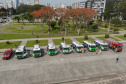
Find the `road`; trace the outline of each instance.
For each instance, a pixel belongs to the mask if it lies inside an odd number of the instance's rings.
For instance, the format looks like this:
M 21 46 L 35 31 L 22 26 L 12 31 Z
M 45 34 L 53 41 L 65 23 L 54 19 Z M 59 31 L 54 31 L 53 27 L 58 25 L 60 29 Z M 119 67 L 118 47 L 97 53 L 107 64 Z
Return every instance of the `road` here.
M 32 57 L 32 52 L 31 55 L 29 58 L 19 60 L 14 57 L 14 54 L 10 60 L 1 60 L 0 63 L 0 84 L 126 84 L 126 54 L 125 49 L 126 51 L 126 47 L 125 45 L 122 52 L 113 52 L 110 48 L 109 51 L 103 51 L 101 55 L 98 55 L 94 52 L 90 52 L 86 51 L 86 53 L 76 53 L 75 51 L 71 54 L 67 54 L 65 55 L 60 52 L 58 55 L 54 56 L 50 56 L 48 55 L 46 50 L 45 49 L 45 54 L 43 57 L 37 58 Z M 119 61 L 120 62 L 116 63 L 116 58 L 119 57 Z M 2 53 L 0 53 L 1 54 L 0 56 L 2 56 Z

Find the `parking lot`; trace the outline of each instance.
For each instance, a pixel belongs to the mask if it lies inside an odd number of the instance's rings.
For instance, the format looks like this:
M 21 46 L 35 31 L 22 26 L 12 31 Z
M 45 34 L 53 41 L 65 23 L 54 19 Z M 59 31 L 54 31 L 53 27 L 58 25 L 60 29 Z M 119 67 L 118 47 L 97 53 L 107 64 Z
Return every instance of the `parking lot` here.
M 115 84 L 117 83 L 113 83 L 116 81 L 118 82 L 117 84 L 125 84 L 126 82 L 124 81 L 125 79 L 126 81 L 124 74 L 125 76 L 126 68 L 126 54 L 125 49 L 126 51 L 126 47 L 125 45 L 122 52 L 114 52 L 114 51 L 110 49 L 107 51 L 102 51 L 102 54 L 99 55 L 95 53 L 97 52 L 92 52 L 86 51 L 86 53 L 77 53 L 74 51 L 73 53 L 69 54 L 62 54 L 61 50 L 58 55 L 53 56 L 49 56 L 47 51 L 45 50 L 44 56 L 39 58 L 34 58 L 32 55 L 32 51 L 30 52 L 31 54 L 28 58 L 18 60 L 13 53 L 13 55 L 10 60 L 4 60 L 0 59 L 0 84 Z M 116 58 L 119 57 L 119 61 L 120 62 L 116 63 Z M 122 73 L 124 80 L 121 80 Z M 4 53 L 0 53 L 1 58 L 2 56 L 2 54 Z M 115 80 L 114 82 L 111 79 Z

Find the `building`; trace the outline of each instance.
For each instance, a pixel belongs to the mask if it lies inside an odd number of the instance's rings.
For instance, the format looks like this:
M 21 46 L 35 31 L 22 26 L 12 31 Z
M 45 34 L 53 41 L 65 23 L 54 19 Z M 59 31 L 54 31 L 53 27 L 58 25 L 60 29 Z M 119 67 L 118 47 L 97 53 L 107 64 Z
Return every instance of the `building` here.
M 8 8 L 12 8 L 13 6 L 13 1 L 8 1 Z
M 92 3 L 92 8 L 94 8 L 98 13 L 100 16 L 103 12 L 104 13 L 105 8 L 106 4 L 106 0 L 94 0 L 93 5 Z
M 84 2 L 80 2 L 79 4 L 79 8 L 86 8 L 86 2 L 82 1 Z
M 34 5 L 39 4 L 39 0 L 34 0 Z
M 8 7 L 8 3 L 4 3 L 3 6 L 6 10 Z
M 24 0 L 19 0 L 19 6 L 24 4 L 23 1 Z
M 92 5 L 94 0 L 87 0 L 86 3 L 85 7 L 88 8 L 92 8 Z
M 13 8 L 16 9 L 20 6 L 19 0 L 13 0 Z
M 27 5 L 31 5 L 31 4 L 30 0 L 27 0 Z
M 80 1 L 76 1 L 78 2 L 74 2 L 72 5 L 72 8 L 79 8 L 79 5 Z
M 3 8 L 3 3 L 0 3 L 0 9 Z
M 65 8 L 66 10 L 67 6 L 67 5 L 63 3 L 61 3 L 60 6 L 60 8 Z

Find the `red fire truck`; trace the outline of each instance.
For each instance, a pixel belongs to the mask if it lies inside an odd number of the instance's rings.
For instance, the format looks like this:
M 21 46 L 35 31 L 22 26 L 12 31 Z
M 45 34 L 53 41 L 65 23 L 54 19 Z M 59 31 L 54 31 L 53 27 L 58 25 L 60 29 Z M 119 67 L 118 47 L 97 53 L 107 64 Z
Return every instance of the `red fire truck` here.
M 116 53 L 116 51 L 120 51 L 121 53 L 123 45 L 124 44 L 114 41 L 116 40 L 110 39 L 103 39 L 104 42 L 108 43 L 109 47 L 115 51 Z

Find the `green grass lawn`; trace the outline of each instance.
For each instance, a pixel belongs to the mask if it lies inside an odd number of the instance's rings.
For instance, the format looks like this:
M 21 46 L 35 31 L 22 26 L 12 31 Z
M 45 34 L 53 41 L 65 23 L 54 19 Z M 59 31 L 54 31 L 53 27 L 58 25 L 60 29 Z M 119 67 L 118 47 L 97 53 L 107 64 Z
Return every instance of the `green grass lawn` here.
M 101 40 L 102 40 L 106 37 L 102 36 L 100 37 L 95 37 Z M 120 40 L 113 37 L 110 37 L 110 38 L 115 40 L 116 41 L 120 41 Z
M 30 41 L 28 41 L 26 45 L 26 47 L 32 47 L 37 44 L 40 46 L 47 46 L 48 44 L 48 40 L 41 40 L 37 41 L 40 43 L 36 43 L 36 41 L 34 40 Z
M 126 36 L 125 38 L 124 35 L 117 35 L 119 36 L 115 36 L 121 39 L 126 40 Z
M 64 42 L 62 39 L 53 39 L 54 44 L 56 45 L 60 45 L 61 42 Z M 65 40 L 65 41 L 67 44 L 72 44 L 72 40 L 68 38 L 66 39 Z
M 85 38 L 74 38 L 81 43 L 84 43 L 82 42 L 87 40 L 85 40 L 83 39 Z M 88 37 L 89 39 L 87 41 L 94 42 L 95 39 L 94 39 L 90 37 Z
M 21 43 L 21 41 L 16 41 L 14 42 L 10 42 L 10 44 L 6 44 L 6 42 L 1 42 L 0 45 L 0 49 L 4 49 L 8 48 L 12 47 L 10 48 L 15 48 L 15 43 L 18 47 Z

